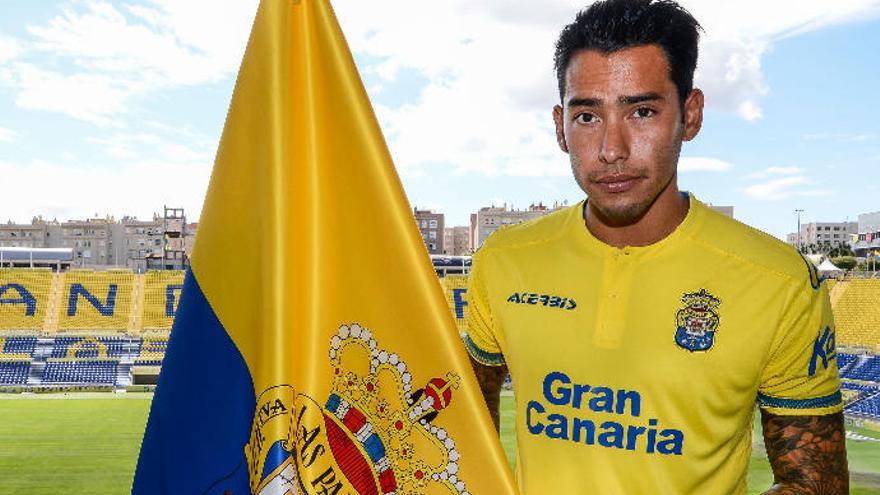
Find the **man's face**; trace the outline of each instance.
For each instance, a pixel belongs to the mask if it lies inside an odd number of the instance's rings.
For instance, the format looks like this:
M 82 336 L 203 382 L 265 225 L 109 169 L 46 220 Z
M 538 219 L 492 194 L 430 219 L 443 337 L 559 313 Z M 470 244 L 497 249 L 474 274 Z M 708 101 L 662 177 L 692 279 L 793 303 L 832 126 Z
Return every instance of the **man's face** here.
M 691 140 L 698 133 L 702 118 L 702 95 L 697 89 L 690 94 L 685 105 L 685 120 L 683 124 L 677 90 L 669 75 L 669 65 L 663 50 L 655 44 L 624 49 L 606 55 L 594 50 L 583 50 L 573 55 L 567 68 L 563 104 L 553 109 L 559 146 L 569 154 L 575 179 L 588 196 L 591 208 L 595 208 L 610 224 L 629 225 L 639 220 L 661 194 L 677 194 L 676 169 L 682 140 Z

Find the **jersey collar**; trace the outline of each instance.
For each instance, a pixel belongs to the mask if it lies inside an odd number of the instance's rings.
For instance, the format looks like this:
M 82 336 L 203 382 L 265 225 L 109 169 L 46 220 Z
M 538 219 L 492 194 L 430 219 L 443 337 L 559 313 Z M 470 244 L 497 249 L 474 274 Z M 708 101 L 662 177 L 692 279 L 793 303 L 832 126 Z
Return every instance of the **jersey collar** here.
M 671 234 L 653 244 L 645 246 L 626 246 L 621 249 L 607 244 L 595 237 L 586 226 L 583 219 L 583 211 L 586 200 L 581 201 L 575 208 L 569 221 L 569 234 L 576 239 L 578 243 L 585 247 L 591 252 L 603 255 L 618 255 L 623 254 L 636 256 L 641 258 L 653 256 L 680 244 L 693 236 L 702 220 L 706 206 L 698 200 L 689 192 L 681 192 L 689 198 L 689 207 L 687 215 Z

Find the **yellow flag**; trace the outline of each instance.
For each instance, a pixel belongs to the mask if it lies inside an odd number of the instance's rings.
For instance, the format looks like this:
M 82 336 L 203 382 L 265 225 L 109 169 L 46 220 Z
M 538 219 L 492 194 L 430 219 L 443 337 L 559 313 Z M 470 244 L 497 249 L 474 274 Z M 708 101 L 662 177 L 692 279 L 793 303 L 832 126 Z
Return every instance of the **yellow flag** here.
M 484 406 L 453 319 L 435 275 L 348 47 L 327 0 L 262 0 L 236 86 L 202 214 L 198 236 L 141 451 L 133 493 L 421 494 L 509 494 L 516 493 L 501 446 Z

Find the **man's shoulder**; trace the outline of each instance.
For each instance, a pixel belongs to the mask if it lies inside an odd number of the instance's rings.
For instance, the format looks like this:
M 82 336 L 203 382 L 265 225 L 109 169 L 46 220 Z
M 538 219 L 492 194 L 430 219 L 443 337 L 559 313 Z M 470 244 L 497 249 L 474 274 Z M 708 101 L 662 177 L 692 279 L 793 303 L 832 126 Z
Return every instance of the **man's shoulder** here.
M 777 274 L 790 279 L 803 280 L 805 275 L 814 275 L 815 269 L 811 263 L 798 253 L 795 248 L 767 233 L 704 206 L 705 210 L 705 220 L 698 238 L 703 244 L 741 262 L 749 264 L 758 269 Z
M 479 251 L 515 250 L 526 248 L 543 246 L 561 240 L 568 232 L 568 228 L 572 218 L 578 216 L 582 203 L 571 206 L 564 207 L 538 218 L 517 224 L 502 226 L 492 233 L 485 241 Z

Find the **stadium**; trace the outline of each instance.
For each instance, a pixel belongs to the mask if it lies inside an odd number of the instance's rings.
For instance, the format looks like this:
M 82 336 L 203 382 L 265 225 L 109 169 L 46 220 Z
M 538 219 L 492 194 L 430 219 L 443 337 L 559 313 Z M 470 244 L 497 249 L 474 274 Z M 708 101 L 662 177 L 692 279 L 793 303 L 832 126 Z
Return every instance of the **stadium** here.
M 50 268 L 1 268 L 0 273 L 0 409 L 0 472 L 9 473 L 0 484 L 0 493 L 56 493 L 61 490 L 83 493 L 128 493 L 152 395 L 162 363 L 183 282 L 184 271 L 154 270 L 139 274 L 123 269 L 54 271 Z M 880 278 L 828 280 L 837 328 L 837 363 L 843 380 L 849 456 L 854 493 L 880 493 Z M 468 263 L 434 258 L 439 281 L 460 330 L 464 331 L 467 305 L 467 274 L 450 272 L 465 271 Z M 757 494 L 773 480 L 760 441 L 760 429 L 755 430 L 749 490 Z M 503 398 L 502 440 L 512 464 L 515 444 L 513 398 L 508 391 Z M 460 265 L 459 270 L 449 270 L 452 265 Z

